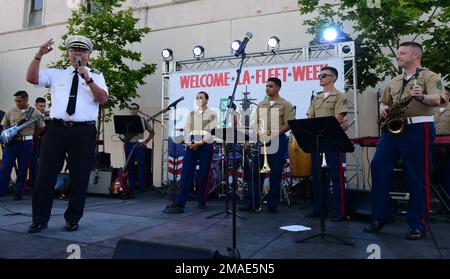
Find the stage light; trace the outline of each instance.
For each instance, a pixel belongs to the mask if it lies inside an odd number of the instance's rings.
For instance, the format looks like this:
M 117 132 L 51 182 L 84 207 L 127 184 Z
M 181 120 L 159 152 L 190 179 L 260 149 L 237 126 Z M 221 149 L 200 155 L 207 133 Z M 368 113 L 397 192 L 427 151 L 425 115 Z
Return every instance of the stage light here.
M 239 48 L 242 42 L 239 40 L 234 40 L 231 44 L 230 46 L 233 54 L 236 53 L 236 52 Z
M 169 61 L 173 60 L 173 52 L 172 50 L 167 48 L 168 49 L 163 49 L 161 53 L 161 57 L 162 56 L 164 61 Z
M 332 27 L 327 27 L 323 32 L 323 36 L 322 36 L 324 41 L 329 42 L 333 42 L 337 39 L 338 35 L 338 30 L 336 28 Z
M 199 45 L 193 48 L 193 51 L 194 57 L 198 59 L 199 58 L 203 58 L 204 56 L 204 52 L 205 50 L 203 46 Z
M 271 36 L 267 42 L 268 50 L 276 50 L 280 48 L 280 39 L 278 37 L 274 36 L 272 36 L 272 38 Z

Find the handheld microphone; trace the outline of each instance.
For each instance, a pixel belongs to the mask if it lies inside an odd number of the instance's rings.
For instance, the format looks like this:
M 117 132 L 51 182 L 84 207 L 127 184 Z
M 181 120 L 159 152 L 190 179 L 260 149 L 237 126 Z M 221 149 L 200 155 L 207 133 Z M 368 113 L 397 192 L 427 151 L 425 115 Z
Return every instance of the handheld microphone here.
M 249 41 L 253 36 L 253 33 L 249 32 L 247 32 L 244 39 L 243 40 L 235 54 L 236 57 L 240 56 L 243 52 L 244 53 L 246 46 Z
M 183 100 L 184 100 L 184 96 L 181 97 L 169 105 L 168 108 L 175 107 L 177 104 L 178 103 Z
M 417 83 L 417 80 L 419 76 L 419 74 L 421 70 L 418 68 L 416 68 L 416 73 L 415 71 L 414 78 L 415 78 L 414 81 L 414 85 L 413 85 L 414 87 Z
M 81 67 L 82 66 L 81 61 L 81 60 L 80 56 L 76 56 L 76 58 L 75 59 L 78 66 L 79 67 Z M 84 74 L 80 74 L 83 79 L 84 79 Z

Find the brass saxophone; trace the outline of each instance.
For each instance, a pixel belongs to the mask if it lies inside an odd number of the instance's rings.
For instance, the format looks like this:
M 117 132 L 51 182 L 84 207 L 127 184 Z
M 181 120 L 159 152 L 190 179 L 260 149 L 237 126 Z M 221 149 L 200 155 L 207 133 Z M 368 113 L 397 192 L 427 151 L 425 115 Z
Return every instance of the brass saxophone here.
M 407 124 L 406 122 L 406 118 L 403 116 L 405 111 L 412 100 L 416 97 L 410 95 L 393 104 L 389 111 L 387 118 L 378 120 L 378 124 L 380 125 L 382 131 L 386 130 L 390 132 L 395 135 L 398 135 L 403 132 Z

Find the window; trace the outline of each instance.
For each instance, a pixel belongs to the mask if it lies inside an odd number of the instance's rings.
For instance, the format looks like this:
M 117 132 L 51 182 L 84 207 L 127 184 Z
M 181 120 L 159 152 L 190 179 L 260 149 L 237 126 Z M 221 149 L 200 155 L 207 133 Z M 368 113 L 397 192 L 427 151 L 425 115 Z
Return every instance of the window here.
M 43 4 L 43 0 L 31 0 L 30 10 L 29 14 L 28 23 L 28 27 L 38 26 L 42 24 L 42 18 Z

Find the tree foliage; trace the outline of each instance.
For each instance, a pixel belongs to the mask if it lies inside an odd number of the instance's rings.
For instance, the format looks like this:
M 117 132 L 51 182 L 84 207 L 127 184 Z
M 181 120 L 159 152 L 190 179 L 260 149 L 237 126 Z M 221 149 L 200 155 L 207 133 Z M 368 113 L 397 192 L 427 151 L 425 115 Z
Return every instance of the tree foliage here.
M 386 78 L 397 75 L 400 71 L 397 67 L 395 56 L 396 50 L 402 41 L 415 41 L 423 44 L 425 53 L 422 65 L 442 75 L 446 81 L 450 81 L 450 75 L 448 75 L 448 68 L 450 64 L 450 47 L 448 43 L 450 38 L 450 0 L 381 0 L 377 1 L 371 0 L 349 0 L 333 1 L 334 4 L 320 2 L 329 2 L 331 1 L 308 0 L 299 0 L 298 2 L 301 16 L 315 11 L 318 15 L 313 20 L 305 20 L 304 24 L 309 27 L 307 32 L 315 37 L 311 44 L 320 43 L 322 30 L 328 26 L 333 25 L 339 27 L 347 36 L 351 35 L 356 45 L 357 70 L 359 90 L 363 92 L 367 87 L 373 87 Z M 380 3 L 380 5 L 369 5 L 372 4 Z
M 109 121 L 113 107 L 126 108 L 131 100 L 139 96 L 137 89 L 139 85 L 143 85 L 145 77 L 155 72 L 156 64 L 147 64 L 141 62 L 141 53 L 132 50 L 132 43 L 139 43 L 144 35 L 150 32 L 150 28 L 146 27 L 142 28 L 136 28 L 137 19 L 133 16 L 132 8 L 125 10 L 120 9 L 125 0 L 91 0 L 90 2 L 92 9 L 86 5 L 80 5 L 79 9 L 73 10 L 71 16 L 68 21 L 68 32 L 61 38 L 64 40 L 70 35 L 76 34 L 86 36 L 92 41 L 94 50 L 90 58 L 89 67 L 90 67 L 103 73 L 108 87 L 109 95 L 109 102 L 101 107 L 105 113 L 105 119 Z M 52 64 L 51 67 L 66 67 L 70 65 L 65 46 L 59 46 L 63 53 L 59 61 Z

